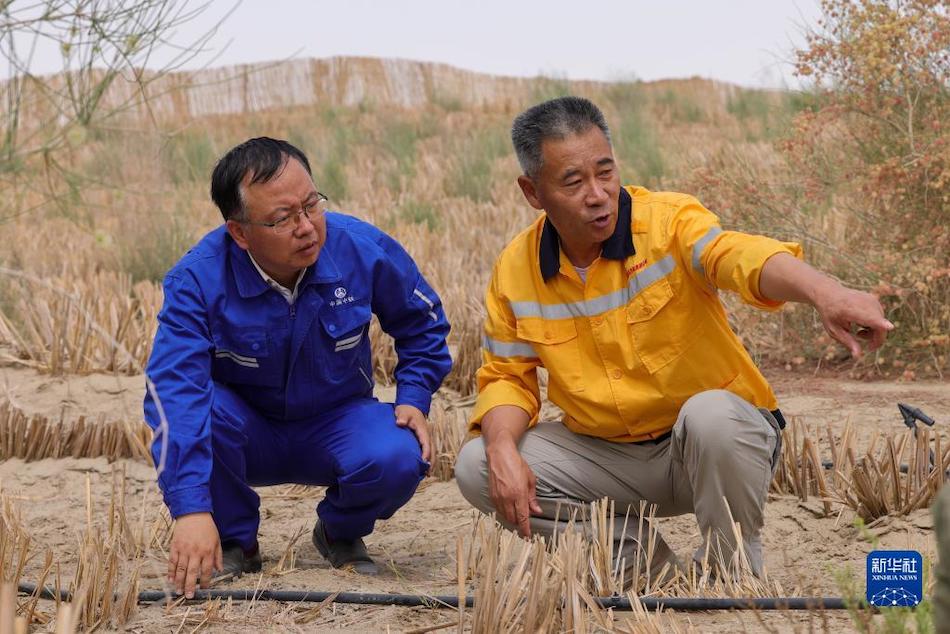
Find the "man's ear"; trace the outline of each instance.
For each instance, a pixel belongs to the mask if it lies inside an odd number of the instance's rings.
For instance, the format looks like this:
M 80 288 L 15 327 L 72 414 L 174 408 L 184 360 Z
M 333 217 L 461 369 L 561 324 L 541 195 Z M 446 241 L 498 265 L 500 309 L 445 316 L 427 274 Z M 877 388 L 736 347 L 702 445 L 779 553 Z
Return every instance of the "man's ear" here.
M 537 195 L 535 184 L 532 179 L 525 175 L 521 175 L 517 179 L 518 184 L 520 187 L 525 198 L 532 207 L 539 210 L 543 210 L 543 205 Z
M 238 246 L 244 250 L 248 250 L 249 245 L 246 234 L 246 225 L 229 218 L 226 223 L 227 231 Z

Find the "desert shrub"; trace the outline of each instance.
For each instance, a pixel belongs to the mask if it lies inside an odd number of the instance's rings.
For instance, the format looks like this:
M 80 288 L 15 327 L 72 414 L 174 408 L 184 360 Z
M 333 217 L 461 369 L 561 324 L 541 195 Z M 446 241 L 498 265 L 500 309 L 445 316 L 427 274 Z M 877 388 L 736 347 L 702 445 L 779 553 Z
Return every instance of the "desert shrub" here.
M 724 152 L 704 168 L 693 183 L 706 201 L 729 223 L 803 241 L 809 249 L 809 259 L 854 285 L 874 291 L 883 301 L 888 318 L 897 325 L 889 346 L 859 367 L 912 379 L 921 371 L 943 375 L 950 350 L 950 175 L 950 140 L 946 122 L 950 120 L 950 20 L 946 4 L 930 0 L 899 2 L 884 0 L 823 0 L 823 18 L 807 37 L 807 47 L 797 52 L 796 74 L 812 82 L 811 96 L 791 103 L 802 106 L 788 134 L 777 143 L 782 163 L 774 165 L 755 164 L 749 157 L 735 158 Z M 814 338 L 815 329 L 806 311 L 794 326 L 802 339 Z M 824 355 L 837 355 L 831 342 L 819 342 Z M 755 112 L 755 108 L 733 104 L 732 113 Z

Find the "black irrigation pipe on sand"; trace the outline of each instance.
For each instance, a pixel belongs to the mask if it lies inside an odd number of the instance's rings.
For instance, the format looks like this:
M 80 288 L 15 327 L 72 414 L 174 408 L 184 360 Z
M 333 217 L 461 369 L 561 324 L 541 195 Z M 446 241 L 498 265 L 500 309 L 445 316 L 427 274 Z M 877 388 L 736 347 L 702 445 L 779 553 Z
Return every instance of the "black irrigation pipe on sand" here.
M 459 597 L 452 595 L 431 596 L 427 595 L 289 590 L 217 590 L 196 590 L 193 601 L 204 601 L 216 599 L 227 599 L 239 601 L 320 602 L 329 601 L 336 603 L 441 608 L 459 608 Z M 739 598 L 669 597 L 642 597 L 638 600 L 643 609 L 650 611 L 661 609 L 684 611 L 737 610 L 841 610 L 849 607 L 843 598 L 837 597 L 765 597 Z M 627 597 L 612 596 L 593 599 L 602 607 L 629 612 L 633 607 Z M 138 603 L 162 602 L 181 598 L 163 591 L 143 591 L 138 594 Z M 39 594 L 39 598 L 70 601 L 69 591 L 58 591 L 44 587 Z M 37 591 L 34 584 L 22 583 L 17 587 L 20 593 L 32 595 Z M 464 598 L 466 607 L 474 607 L 474 597 L 469 595 Z
M 831 461 L 822 461 L 822 467 L 827 470 L 832 470 L 836 468 L 834 463 Z M 909 464 L 903 463 L 899 465 L 899 469 L 900 473 L 908 474 L 909 469 Z

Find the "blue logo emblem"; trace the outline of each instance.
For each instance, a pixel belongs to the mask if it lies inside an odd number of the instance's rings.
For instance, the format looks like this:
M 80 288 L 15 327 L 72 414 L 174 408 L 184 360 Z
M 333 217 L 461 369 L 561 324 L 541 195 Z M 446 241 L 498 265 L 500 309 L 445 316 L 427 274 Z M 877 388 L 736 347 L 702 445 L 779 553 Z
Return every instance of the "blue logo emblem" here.
M 922 600 L 923 590 L 922 555 L 916 551 L 893 551 L 877 550 L 867 554 L 866 598 L 869 604 L 878 607 L 915 607 Z

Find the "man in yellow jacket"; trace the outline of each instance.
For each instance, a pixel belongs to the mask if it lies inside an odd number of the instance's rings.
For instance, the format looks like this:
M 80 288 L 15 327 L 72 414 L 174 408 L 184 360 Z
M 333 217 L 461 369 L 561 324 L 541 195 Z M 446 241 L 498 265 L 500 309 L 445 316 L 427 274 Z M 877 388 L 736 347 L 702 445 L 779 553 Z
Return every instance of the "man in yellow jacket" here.
M 479 391 L 471 427 L 482 434 L 462 449 L 454 471 L 462 494 L 475 506 L 525 535 L 550 534 L 562 529 L 572 511 L 583 512 L 590 502 L 606 497 L 616 502 L 616 544 L 629 569 L 645 559 L 646 537 L 636 533 L 641 503 L 654 505 L 657 517 L 694 513 L 704 539 L 694 558 L 700 565 L 718 564 L 733 574 L 746 565 L 759 577 L 763 569 L 760 536 L 768 487 L 780 452 L 783 420 L 771 388 L 729 326 L 718 290 L 736 291 L 747 304 L 775 311 L 786 301 L 808 302 L 816 308 L 827 331 L 856 356 L 862 353 L 857 336 L 864 336 L 872 350 L 880 346 L 893 325 L 885 319 L 880 303 L 872 295 L 847 288 L 801 261 L 799 245 L 722 229 L 717 217 L 691 196 L 621 185 L 605 118 L 588 99 L 563 97 L 536 105 L 515 118 L 511 137 L 524 174 L 517 179 L 527 202 L 545 213 L 510 242 L 496 262 L 487 295 L 483 364 L 477 374 Z M 548 370 L 548 398 L 564 411 L 563 421 L 538 424 L 541 402 L 537 369 Z M 675 569 L 679 562 L 660 537 L 648 558 L 651 575 Z M 744 549 L 739 549 L 733 522 L 738 523 Z

